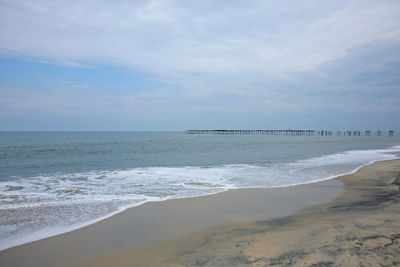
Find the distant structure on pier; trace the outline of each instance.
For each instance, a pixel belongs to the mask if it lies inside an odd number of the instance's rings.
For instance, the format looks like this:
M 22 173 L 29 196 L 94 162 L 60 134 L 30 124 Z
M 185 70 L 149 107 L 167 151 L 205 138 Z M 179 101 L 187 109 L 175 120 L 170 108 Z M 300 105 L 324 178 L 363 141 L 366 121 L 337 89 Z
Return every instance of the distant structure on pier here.
M 187 130 L 183 132 L 186 134 L 205 134 L 228 135 L 269 135 L 292 136 L 331 136 L 335 134 L 338 136 L 362 136 L 361 131 L 352 131 L 348 130 L 344 131 L 336 131 L 336 132 L 328 130 L 267 130 L 235 130 L 219 129 L 214 130 Z M 372 132 L 371 130 L 367 130 L 364 132 L 364 136 L 371 136 Z M 391 130 L 387 132 L 387 136 L 394 136 L 394 132 L 395 131 Z M 383 131 L 376 131 L 376 136 L 382 136 Z

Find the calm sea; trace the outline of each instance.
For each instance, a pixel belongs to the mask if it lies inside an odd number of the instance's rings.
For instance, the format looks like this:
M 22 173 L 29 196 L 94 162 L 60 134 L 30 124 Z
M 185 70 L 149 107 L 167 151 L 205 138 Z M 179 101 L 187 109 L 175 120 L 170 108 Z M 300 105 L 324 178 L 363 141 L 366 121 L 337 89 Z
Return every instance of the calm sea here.
M 154 201 L 211 194 L 233 188 L 264 187 L 280 187 L 325 180 L 342 174 L 354 172 L 357 168 L 375 161 L 393 159 L 400 153 L 400 135 L 388 137 L 386 132 L 383 136 L 278 136 L 256 135 L 186 135 L 182 133 L 166 132 L 0 132 L 0 250 L 13 246 L 75 229 L 92 223 L 119 212 L 127 208 L 150 201 Z

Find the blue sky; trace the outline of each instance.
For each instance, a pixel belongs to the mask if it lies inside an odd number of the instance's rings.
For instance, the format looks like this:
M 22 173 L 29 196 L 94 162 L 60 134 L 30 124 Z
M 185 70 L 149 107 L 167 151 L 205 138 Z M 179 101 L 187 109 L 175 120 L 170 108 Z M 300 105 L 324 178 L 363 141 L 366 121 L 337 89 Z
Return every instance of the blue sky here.
M 0 1 L 0 130 L 181 130 L 191 128 L 231 128 L 394 129 L 399 130 L 400 96 L 400 1 L 133 1 Z

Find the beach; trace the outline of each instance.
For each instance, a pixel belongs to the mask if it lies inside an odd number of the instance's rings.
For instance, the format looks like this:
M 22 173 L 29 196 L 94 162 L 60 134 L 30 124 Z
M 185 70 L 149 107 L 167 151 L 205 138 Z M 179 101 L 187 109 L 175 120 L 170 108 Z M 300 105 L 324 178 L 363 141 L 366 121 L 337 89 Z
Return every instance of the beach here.
M 197 266 L 354 266 L 395 265 L 400 262 L 399 256 L 400 220 L 399 210 L 400 160 L 392 160 L 372 164 L 361 168 L 355 174 L 347 175 L 328 181 L 290 187 L 263 189 L 239 189 L 202 197 L 169 200 L 161 202 L 152 202 L 133 208 L 102 221 L 74 231 L 5 250 L 0 252 L 0 263 L 5 266 Z
M 183 267 L 202 266 L 400 266 L 400 43 L 400 1 L 298 1 L 295 5 L 290 1 L 134 1 L 0 0 L 0 266 L 68 267 L 83 266 Z

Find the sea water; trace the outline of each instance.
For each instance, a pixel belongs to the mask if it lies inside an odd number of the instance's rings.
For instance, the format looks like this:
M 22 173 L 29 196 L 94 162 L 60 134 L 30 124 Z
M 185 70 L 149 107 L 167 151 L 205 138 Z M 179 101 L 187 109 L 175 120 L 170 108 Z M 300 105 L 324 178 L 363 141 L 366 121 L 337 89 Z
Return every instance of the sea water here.
M 258 135 L 189 135 L 177 132 L 0 132 L 0 250 L 28 242 L 69 231 L 95 222 L 134 206 L 148 202 L 213 194 L 233 188 L 267 188 L 291 186 L 325 180 L 344 174 L 351 173 L 360 167 L 376 161 L 395 159 L 400 153 L 400 136 L 351 136 L 280 136 Z

